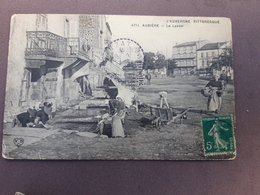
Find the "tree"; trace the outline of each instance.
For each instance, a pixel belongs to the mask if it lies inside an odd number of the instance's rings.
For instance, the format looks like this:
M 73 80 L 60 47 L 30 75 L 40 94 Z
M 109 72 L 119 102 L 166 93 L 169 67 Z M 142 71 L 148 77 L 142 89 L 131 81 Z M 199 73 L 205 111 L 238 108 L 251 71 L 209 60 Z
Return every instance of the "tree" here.
M 148 69 L 152 70 L 157 69 L 161 69 L 165 67 L 166 67 L 167 63 L 164 55 L 159 53 L 158 51 L 155 55 L 153 52 L 147 52 L 145 53 L 144 54 L 144 66 L 143 68 L 147 70 Z
M 150 52 L 145 52 L 144 55 L 144 66 L 143 68 L 147 70 L 148 69 L 154 70 L 155 68 L 155 57 L 156 57 L 154 53 Z
M 159 53 L 160 52 L 157 52 L 156 57 L 155 63 L 155 67 L 158 69 L 161 69 L 166 66 L 165 56 L 164 55 Z
M 220 67 L 227 66 L 227 67 L 231 67 L 233 66 L 232 59 L 232 49 L 230 48 L 225 48 L 223 52 L 220 54 L 219 59 L 219 63 Z
M 166 62 L 167 66 L 167 75 L 169 76 L 173 76 L 174 70 L 177 66 L 177 62 L 176 61 L 172 59 L 168 59 Z
M 220 70 L 223 68 L 221 67 L 231 67 L 233 66 L 232 57 L 232 49 L 230 48 L 225 48 L 220 55 L 212 60 L 212 62 L 211 69 L 215 69 Z

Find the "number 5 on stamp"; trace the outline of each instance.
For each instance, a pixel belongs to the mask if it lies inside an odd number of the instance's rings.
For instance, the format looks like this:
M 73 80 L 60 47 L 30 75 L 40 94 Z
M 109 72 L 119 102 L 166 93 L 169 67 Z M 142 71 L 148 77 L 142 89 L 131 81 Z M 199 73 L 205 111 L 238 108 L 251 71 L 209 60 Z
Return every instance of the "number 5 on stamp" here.
M 232 116 L 215 116 L 213 117 L 203 117 L 202 120 L 203 141 L 204 149 L 204 153 L 206 156 L 211 155 L 234 154 L 236 150 L 235 147 L 234 131 Z

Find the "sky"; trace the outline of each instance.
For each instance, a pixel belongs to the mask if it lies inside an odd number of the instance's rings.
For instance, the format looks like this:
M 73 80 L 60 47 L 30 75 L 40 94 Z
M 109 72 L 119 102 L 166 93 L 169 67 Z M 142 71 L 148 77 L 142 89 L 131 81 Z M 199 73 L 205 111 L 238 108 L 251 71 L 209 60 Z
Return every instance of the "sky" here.
M 109 24 L 112 32 L 112 40 L 120 38 L 128 38 L 133 40 L 140 44 L 144 51 L 145 52 L 152 52 L 156 53 L 158 52 L 164 54 L 167 58 L 171 58 L 172 52 L 172 47 L 177 44 L 180 44 L 186 42 L 202 40 L 207 40 L 211 42 L 217 42 L 232 41 L 231 22 L 228 18 L 185 17 L 151 16 L 122 16 L 110 15 L 106 17 Z

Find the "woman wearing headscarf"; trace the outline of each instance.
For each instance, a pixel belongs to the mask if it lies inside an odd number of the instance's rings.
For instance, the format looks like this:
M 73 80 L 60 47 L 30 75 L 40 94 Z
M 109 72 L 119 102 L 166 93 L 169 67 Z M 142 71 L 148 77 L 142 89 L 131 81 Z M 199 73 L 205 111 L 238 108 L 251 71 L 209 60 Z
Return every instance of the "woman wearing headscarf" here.
M 208 87 L 211 92 L 211 94 L 208 99 L 207 105 L 207 109 L 212 112 L 215 113 L 219 113 L 217 112 L 221 109 L 222 103 L 222 96 L 221 98 L 223 86 L 221 81 L 219 81 L 219 76 L 217 73 L 214 77 L 214 80 L 212 80 L 205 86 L 206 88 Z
M 125 105 L 121 98 L 119 97 L 117 97 L 117 99 L 115 107 L 114 106 L 115 111 L 113 116 L 112 117 L 112 137 L 117 138 L 121 138 L 125 137 L 123 125 L 122 123 L 123 123 L 125 112 Z
M 52 103 L 44 102 L 43 105 L 38 106 L 40 107 L 40 110 L 36 112 L 36 116 L 34 121 L 35 125 L 38 125 L 40 121 L 44 124 L 46 124 L 47 121 L 51 118 L 52 118 Z

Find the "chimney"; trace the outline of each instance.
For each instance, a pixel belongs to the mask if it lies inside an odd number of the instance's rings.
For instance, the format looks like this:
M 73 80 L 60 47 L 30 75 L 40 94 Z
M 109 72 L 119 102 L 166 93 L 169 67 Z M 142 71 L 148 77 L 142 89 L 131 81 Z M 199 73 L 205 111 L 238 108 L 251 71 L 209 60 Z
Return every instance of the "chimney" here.
M 197 43 L 196 46 L 197 48 L 195 49 L 200 49 L 200 47 L 201 43 L 200 45 L 201 39 L 199 37 L 199 41 L 195 42 Z

